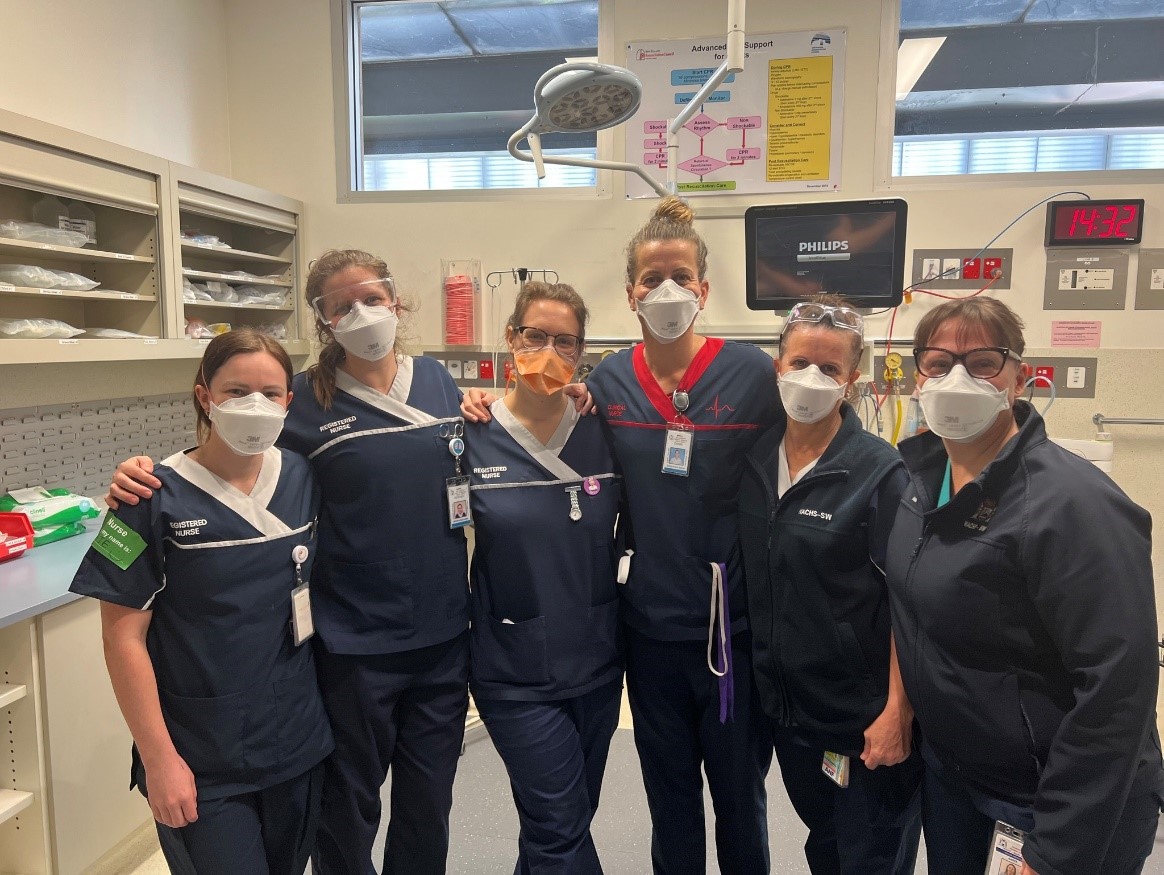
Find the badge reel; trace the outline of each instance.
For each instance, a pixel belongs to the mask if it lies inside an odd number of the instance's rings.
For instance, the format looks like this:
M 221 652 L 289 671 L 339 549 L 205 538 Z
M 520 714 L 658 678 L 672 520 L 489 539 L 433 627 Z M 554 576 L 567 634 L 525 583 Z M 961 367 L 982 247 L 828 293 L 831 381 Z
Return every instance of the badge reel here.
M 678 387 L 672 395 L 672 404 L 677 413 L 676 419 L 667 428 L 661 469 L 663 473 L 687 477 L 689 475 L 691 456 L 693 449 L 694 428 L 690 423 L 683 421 L 683 415 L 690 405 L 690 399 L 686 390 Z
M 290 553 L 295 566 L 296 585 L 291 594 L 291 628 L 294 644 L 298 647 L 313 636 L 314 628 L 310 600 L 309 583 L 302 578 L 302 564 L 308 559 L 309 551 L 305 545 L 296 545 Z
M 470 500 L 470 478 L 462 473 L 461 458 L 465 450 L 465 444 L 463 439 L 464 427 L 459 421 L 451 425 L 442 426 L 441 437 L 447 439 L 449 452 L 454 458 L 456 475 L 446 479 L 446 493 L 447 497 L 450 529 L 459 529 L 472 524 L 472 514 Z

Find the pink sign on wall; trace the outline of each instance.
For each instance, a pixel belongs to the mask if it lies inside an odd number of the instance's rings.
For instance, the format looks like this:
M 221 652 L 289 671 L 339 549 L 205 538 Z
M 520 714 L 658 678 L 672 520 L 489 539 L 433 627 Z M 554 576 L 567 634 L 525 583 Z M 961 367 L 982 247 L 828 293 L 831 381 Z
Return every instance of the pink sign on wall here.
M 1052 321 L 1051 347 L 1085 347 L 1096 348 L 1100 347 L 1101 327 L 1102 323 L 1098 321 Z

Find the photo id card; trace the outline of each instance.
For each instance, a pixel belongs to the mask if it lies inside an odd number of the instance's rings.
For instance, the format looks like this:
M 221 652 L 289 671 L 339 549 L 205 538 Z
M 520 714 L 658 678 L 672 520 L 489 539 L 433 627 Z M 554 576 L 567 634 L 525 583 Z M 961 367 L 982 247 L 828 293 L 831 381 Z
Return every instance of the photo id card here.
M 846 755 L 827 751 L 823 755 L 821 768 L 823 773 L 831 780 L 842 788 L 847 788 L 849 781 L 850 758 Z
M 446 478 L 446 490 L 448 502 L 449 522 L 450 529 L 458 529 L 472 524 L 472 519 L 470 501 L 470 478 L 466 476 Z
M 299 646 L 313 636 L 314 628 L 310 600 L 309 585 L 305 583 L 292 590 L 291 597 L 292 616 L 291 621 L 291 628 L 294 644 Z
M 1021 875 L 1023 867 L 1022 849 L 1025 836 L 1024 832 L 1001 821 L 996 821 L 991 839 L 990 852 L 984 875 Z
M 689 426 L 673 423 L 667 427 L 661 472 L 685 477 L 689 475 L 694 433 L 693 429 Z

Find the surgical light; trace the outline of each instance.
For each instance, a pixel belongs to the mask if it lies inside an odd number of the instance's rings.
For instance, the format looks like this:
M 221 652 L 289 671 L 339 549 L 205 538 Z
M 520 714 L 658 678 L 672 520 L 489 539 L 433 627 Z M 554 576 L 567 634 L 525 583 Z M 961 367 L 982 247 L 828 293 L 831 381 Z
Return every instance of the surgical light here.
M 507 150 L 517 159 L 534 163 L 539 178 L 544 178 L 546 163 L 617 170 L 636 174 L 661 197 L 677 192 L 678 132 L 728 75 L 742 73 L 744 66 L 744 21 L 746 0 L 729 0 L 725 59 L 676 117 L 670 120 L 667 128 L 668 184 L 659 183 L 644 167 L 632 163 L 560 156 L 542 156 L 540 137 L 543 133 L 597 131 L 620 124 L 635 114 L 641 101 L 642 85 L 635 75 L 624 68 L 587 61 L 570 62 L 550 69 L 537 82 L 534 95 L 535 113 L 532 120 L 510 137 Z M 517 148 L 522 139 L 528 139 L 529 151 L 524 153 Z

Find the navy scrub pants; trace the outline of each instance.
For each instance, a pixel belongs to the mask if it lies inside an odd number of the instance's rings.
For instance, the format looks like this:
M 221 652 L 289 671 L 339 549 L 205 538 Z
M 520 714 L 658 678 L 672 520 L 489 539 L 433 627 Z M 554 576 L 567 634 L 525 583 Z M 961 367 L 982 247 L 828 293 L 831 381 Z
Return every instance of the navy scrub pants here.
M 507 768 L 520 823 L 516 875 L 601 875 L 602 870 L 589 828 L 597 808 L 611 739 L 617 726 L 620 705 L 621 683 L 615 680 L 583 695 L 564 700 L 543 702 L 474 698 L 494 745 Z
M 903 763 L 890 767 L 866 768 L 859 757 L 851 757 L 849 785 L 842 789 L 822 772 L 823 748 L 808 743 L 791 728 L 773 726 L 773 742 L 784 785 L 800 820 L 811 830 L 803 848 L 812 875 L 911 875 L 914 870 L 921 828 L 920 801 L 922 766 L 920 751 L 915 748 Z
M 449 819 L 454 778 L 463 740 L 468 698 L 468 632 L 450 641 L 420 649 L 385 655 L 337 655 L 316 647 L 316 662 L 321 690 L 335 736 L 336 750 L 327 762 L 320 830 L 312 864 L 315 875 L 374 875 L 372 848 L 381 818 L 381 788 L 391 768 L 391 806 L 382 875 L 439 875 L 445 871 L 449 840 Z
M 732 640 L 735 685 L 734 720 L 720 724 L 717 680 L 707 666 L 707 644 L 703 641 L 658 641 L 627 630 L 627 683 L 635 735 L 652 822 L 652 862 L 655 875 L 704 875 L 706 863 L 702 768 L 706 773 L 714 810 L 717 859 L 722 875 L 767 875 L 769 868 L 765 781 L 773 753 L 768 719 L 761 713 L 752 680 L 750 635 L 738 634 Z
M 1000 820 L 1027 832 L 1035 827 L 1032 809 L 988 797 L 972 788 L 940 762 L 930 749 L 925 752 L 925 776 L 923 784 L 922 814 L 928 864 L 930 875 L 982 875 L 987 860 L 995 821 Z M 1099 871 L 1100 875 L 1139 875 L 1153 847 L 1160 814 L 1160 800 L 1152 791 L 1128 799 Z
M 160 844 L 170 871 L 176 875 L 302 875 L 313 847 L 317 828 L 324 768 L 322 763 L 300 776 L 261 791 L 198 802 L 198 819 L 184 828 L 173 828 L 156 823 Z

